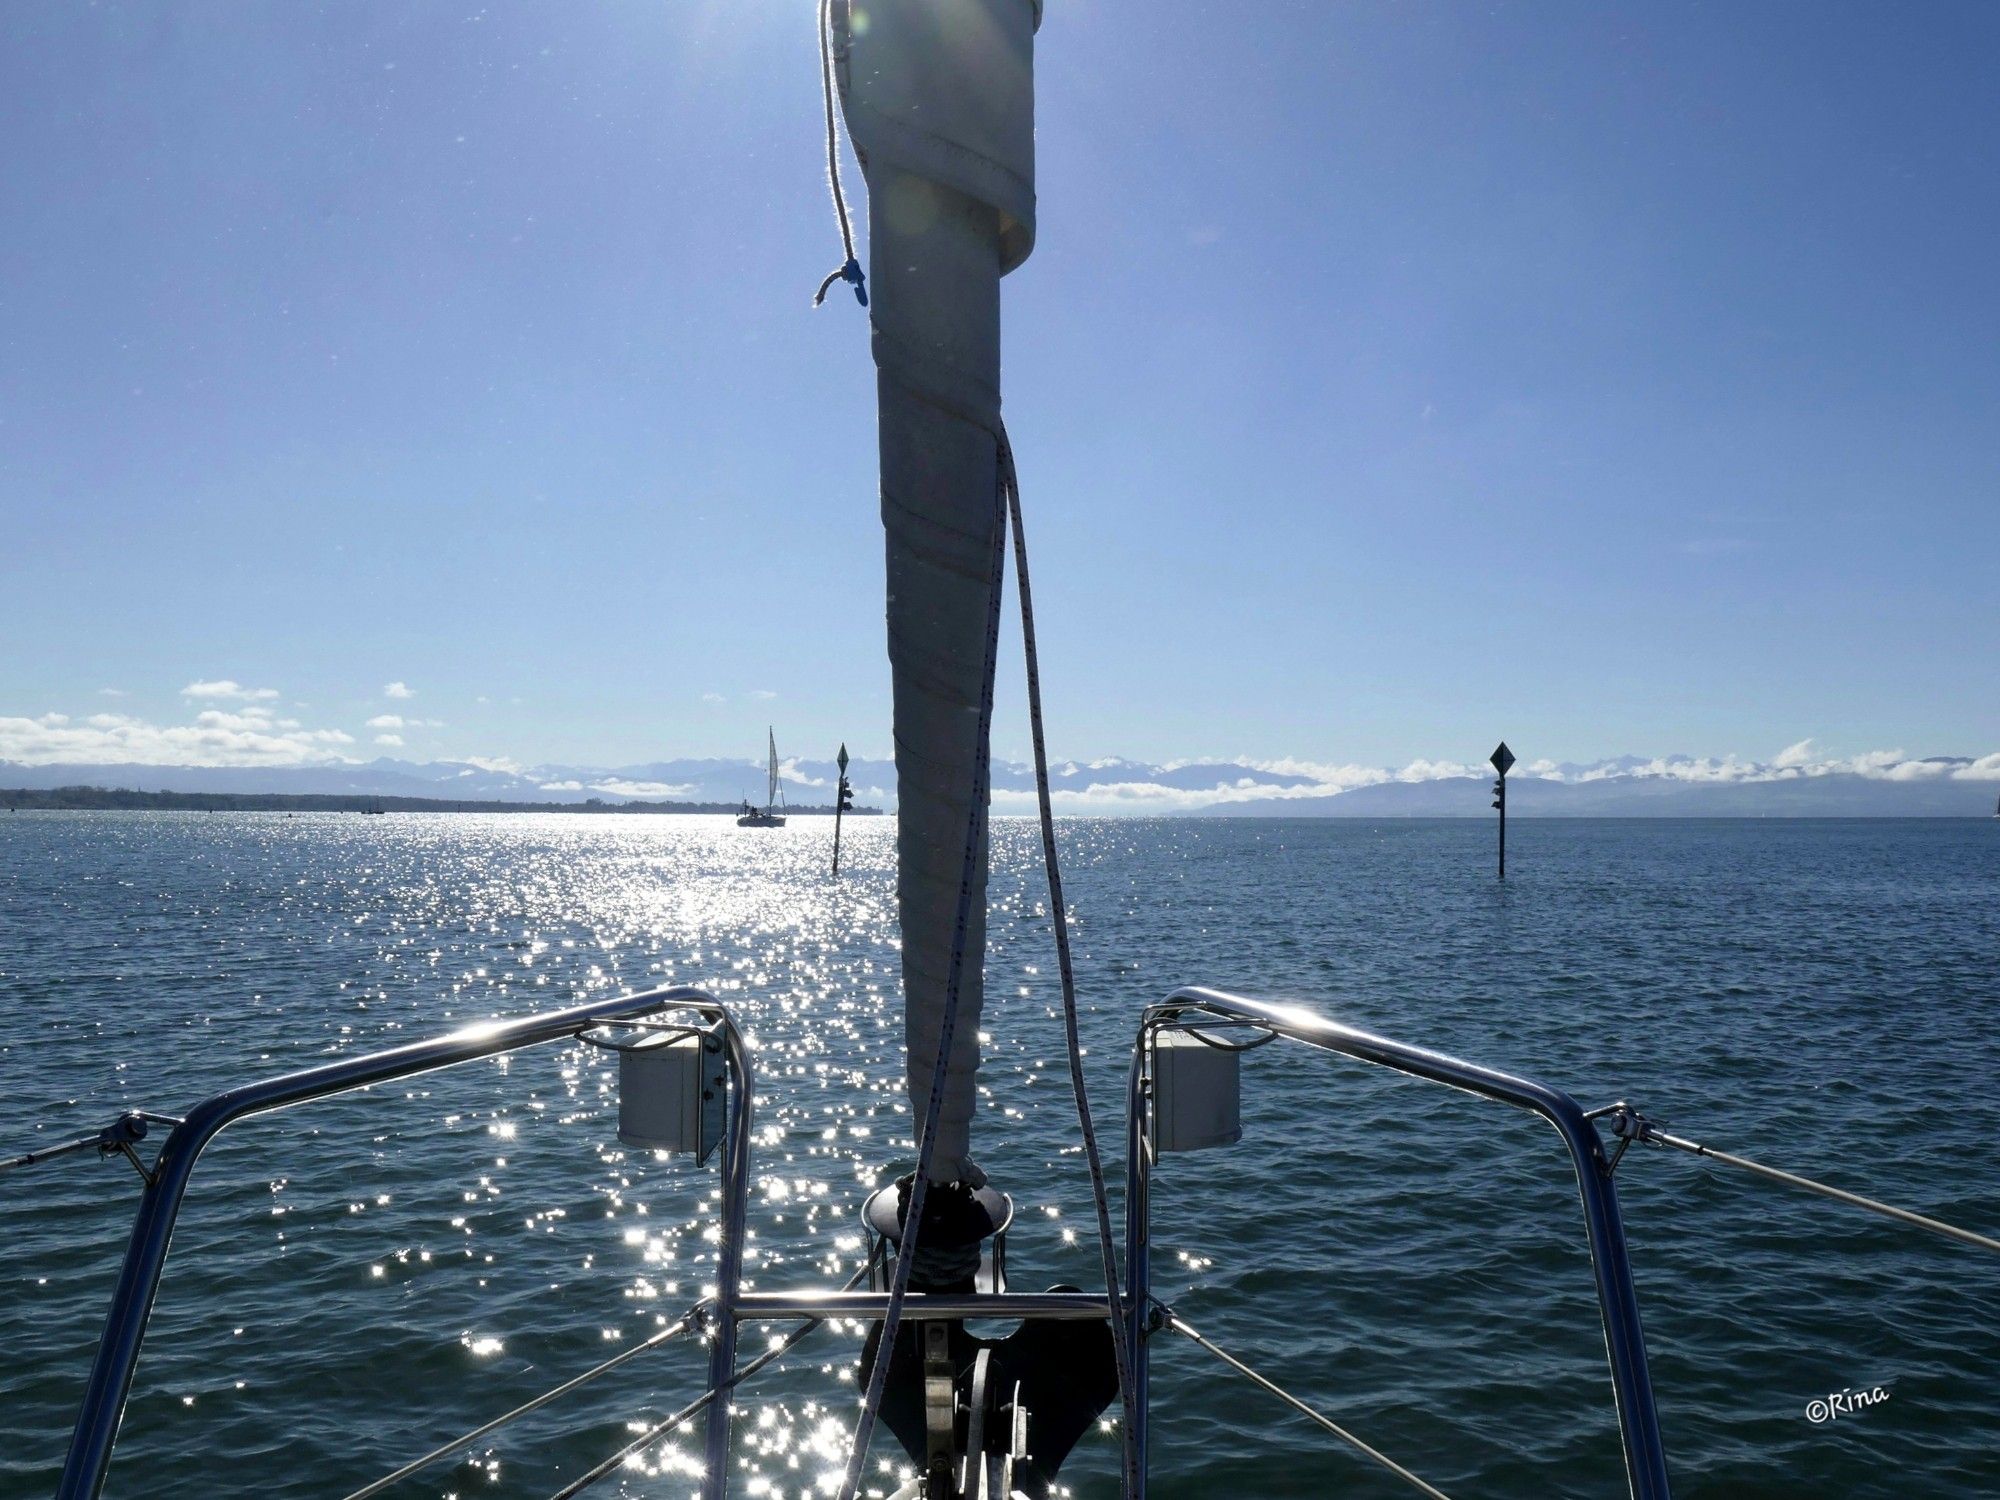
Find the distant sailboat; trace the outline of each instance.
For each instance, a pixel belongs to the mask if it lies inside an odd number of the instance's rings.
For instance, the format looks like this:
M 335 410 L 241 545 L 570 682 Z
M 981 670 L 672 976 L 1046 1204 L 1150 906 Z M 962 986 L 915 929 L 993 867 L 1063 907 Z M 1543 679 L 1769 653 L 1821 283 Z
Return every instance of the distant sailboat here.
M 744 802 L 736 826 L 761 828 L 785 826 L 786 820 L 775 737 L 773 728 L 769 733 L 767 796 L 765 805 L 761 811 Z

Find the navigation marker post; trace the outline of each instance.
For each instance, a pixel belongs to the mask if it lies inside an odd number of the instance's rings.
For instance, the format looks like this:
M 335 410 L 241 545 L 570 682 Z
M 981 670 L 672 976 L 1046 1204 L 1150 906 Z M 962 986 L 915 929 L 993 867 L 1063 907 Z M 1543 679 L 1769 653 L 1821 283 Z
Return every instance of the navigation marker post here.
M 1505 881 L 1506 775 L 1516 758 L 1503 740 L 1489 758 L 1498 775 L 1493 787 L 1494 799 L 1492 806 L 1499 812 L 1498 863 L 1498 878 Z
M 842 814 L 852 807 L 852 791 L 846 773 L 849 762 L 849 756 L 843 741 L 837 757 L 838 773 L 836 808 L 835 833 L 832 863 L 832 875 L 837 878 L 839 871 L 839 858 Z

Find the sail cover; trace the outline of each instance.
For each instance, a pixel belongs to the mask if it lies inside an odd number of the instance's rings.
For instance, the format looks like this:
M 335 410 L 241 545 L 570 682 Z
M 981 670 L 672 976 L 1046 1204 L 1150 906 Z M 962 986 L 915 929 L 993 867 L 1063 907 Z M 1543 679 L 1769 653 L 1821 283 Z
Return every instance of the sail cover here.
M 835 64 L 842 111 L 868 186 L 871 342 L 878 373 L 879 446 L 899 811 L 897 842 L 908 1081 L 913 1109 L 922 1118 L 937 1054 L 981 744 L 991 560 L 998 514 L 999 280 L 1028 257 L 1034 240 L 1033 41 L 1041 12 L 1034 0 L 833 0 Z M 946 1091 L 929 1176 L 935 1181 L 979 1180 L 969 1155 L 983 990 L 987 862 L 982 804 L 976 872 Z

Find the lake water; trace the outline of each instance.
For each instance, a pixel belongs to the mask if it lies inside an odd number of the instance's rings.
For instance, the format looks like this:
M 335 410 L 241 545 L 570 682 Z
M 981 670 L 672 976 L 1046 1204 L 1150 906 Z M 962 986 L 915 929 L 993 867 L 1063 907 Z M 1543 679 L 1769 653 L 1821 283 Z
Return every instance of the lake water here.
M 1550 1081 L 1592 1105 L 1627 1096 L 1670 1130 L 1985 1230 L 2000 1227 L 2000 823 L 1516 821 L 1505 887 L 1491 877 L 1491 826 L 1456 822 L 1073 821 L 1062 825 L 1094 1097 L 1108 1147 L 1122 1157 L 1123 1077 L 1140 1006 L 1189 981 L 1311 1004 L 1343 1020 Z M 847 1276 L 863 1191 L 907 1163 L 889 820 L 849 822 L 840 882 L 826 878 L 827 821 L 754 834 L 710 818 L 25 814 L 0 819 L 0 1155 L 90 1130 L 127 1105 L 177 1112 L 222 1086 L 503 1015 L 675 980 L 713 987 L 754 1037 L 760 1100 L 748 1272 L 764 1288 Z M 577 1046 L 531 1052 L 238 1126 L 207 1154 L 180 1224 L 108 1489 L 128 1496 L 337 1496 L 639 1339 L 699 1294 L 715 1169 L 619 1149 L 605 1055 Z M 1458 1498 L 1622 1494 L 1616 1428 L 1573 1179 L 1550 1130 L 1498 1107 L 1283 1044 L 1245 1059 L 1245 1142 L 1167 1160 L 1156 1186 L 1156 1290 L 1193 1324 Z M 1638 1150 L 1618 1170 L 1677 1495 L 1982 1498 L 2000 1492 L 2000 1258 L 1662 1150 Z M 981 1161 L 1020 1206 L 1009 1258 L 1017 1287 L 1096 1280 L 1091 1214 L 1063 1067 L 1053 958 L 1032 824 L 997 823 Z M 0 1176 L 0 1497 L 51 1490 L 137 1195 L 130 1167 L 83 1156 Z M 1154 1491 L 1164 1500 L 1406 1493 L 1184 1341 L 1163 1334 L 1156 1353 Z M 700 1352 L 671 1344 L 397 1493 L 541 1497 L 702 1388 Z M 742 1393 L 739 1492 L 805 1497 L 837 1463 L 854 1415 L 856 1337 L 823 1329 Z M 685 1496 L 693 1435 L 598 1492 Z M 1078 1496 L 1114 1494 L 1112 1438 L 1100 1434 L 1064 1472 Z M 1809 1401 L 1879 1385 L 1888 1401 L 1816 1425 Z

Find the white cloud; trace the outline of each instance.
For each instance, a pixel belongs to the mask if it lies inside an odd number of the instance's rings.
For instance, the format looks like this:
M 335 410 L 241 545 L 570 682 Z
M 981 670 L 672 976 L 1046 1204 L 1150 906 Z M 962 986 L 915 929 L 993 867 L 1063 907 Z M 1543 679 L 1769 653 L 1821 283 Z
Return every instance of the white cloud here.
M 775 691 L 766 689 L 753 690 L 750 696 L 755 699 L 765 701 L 774 700 L 778 695 Z
M 1411 762 L 1395 774 L 1395 779 L 1400 782 L 1413 783 L 1453 778 L 1485 776 L 1486 767 L 1455 762 L 1418 759 Z
M 339 730 L 310 727 L 311 716 L 271 691 L 220 680 L 192 683 L 184 690 L 186 722 L 160 723 L 121 711 L 125 705 L 100 701 L 101 712 L 0 718 L 0 758 L 29 764 L 239 766 L 351 764 L 355 739 Z M 1058 763 L 1054 802 L 1063 813 L 1169 813 L 1258 802 L 1279 807 L 1386 784 L 1490 777 L 1485 764 L 1422 757 L 1397 765 L 1366 765 L 1305 759 L 1212 755 L 1155 765 L 1114 756 Z M 1736 755 L 1631 757 L 1581 764 L 1542 759 L 1523 763 L 1516 775 L 1577 784 L 1627 777 L 1714 786 L 1846 775 L 1888 783 L 2000 782 L 2000 751 L 1982 756 L 1913 757 L 1899 747 L 1832 755 L 1808 737 L 1759 760 Z M 690 766 L 654 771 L 661 778 L 680 770 L 686 782 L 623 777 L 607 771 L 543 770 L 545 791 L 671 800 L 734 800 L 726 772 Z M 387 711 L 367 719 L 363 737 L 377 747 L 402 751 L 417 731 L 442 728 L 442 721 Z M 1004 765 L 993 801 L 998 813 L 1031 813 L 1035 805 L 1027 766 Z M 461 767 L 460 776 L 525 774 L 511 757 L 439 755 Z M 795 759 L 785 764 L 785 777 L 796 789 L 828 786 Z M 887 789 L 863 789 L 870 800 L 893 800 Z M 745 757 L 742 766 L 761 774 L 762 760 Z
M 253 707 L 247 707 L 239 711 L 210 709 L 199 712 L 195 718 L 196 725 L 204 729 L 249 732 L 260 732 L 270 730 L 294 730 L 300 727 L 298 720 L 275 718 L 269 710 Z
M 830 787 L 832 782 L 831 778 L 813 776 L 804 771 L 798 758 L 794 757 L 781 761 L 780 766 L 781 776 L 788 785 L 802 785 L 807 787 L 820 788 Z
M 1990 756 L 1972 762 L 1958 757 L 1913 758 L 1900 748 L 1867 751 L 1844 757 L 1815 752 L 1809 739 L 1787 746 L 1768 762 L 1746 760 L 1732 754 L 1719 757 L 1657 757 L 1645 762 L 1610 761 L 1565 772 L 1547 762 L 1536 762 L 1530 772 L 1554 780 L 1586 783 L 1627 776 L 1697 783 L 1730 784 L 1767 782 L 1838 775 L 1899 782 L 1939 779 L 2000 779 L 2000 758 Z M 1993 766 L 1990 772 L 1979 768 Z
M 1905 753 L 1900 749 L 1866 752 L 1844 761 L 1836 760 L 1820 762 L 1808 767 L 1809 774 L 1827 774 L 1835 772 L 1845 772 L 1864 776 L 1885 775 L 1905 760 Z
M 1393 773 L 1383 768 L 1348 764 L 1323 763 L 1288 757 L 1272 760 L 1237 757 L 1232 763 L 1273 774 L 1304 777 L 1315 784 L 1317 795 L 1328 789 L 1343 790 L 1358 786 L 1372 785 L 1395 778 Z
M 1051 805 L 1056 812 L 1138 812 L 1162 814 L 1256 801 L 1318 798 L 1337 794 L 1346 789 L 1327 785 L 1273 786 L 1245 778 L 1233 783 L 1220 783 L 1210 788 L 1180 788 L 1142 779 L 1090 784 L 1081 788 L 1052 788 Z M 1037 810 L 1036 793 L 1024 790 L 1001 791 L 993 793 L 993 809 L 1004 814 L 1026 814 Z
M 693 797 L 698 789 L 693 784 L 670 784 L 653 781 L 635 781 L 622 778 L 611 778 L 604 781 L 592 783 L 590 789 L 620 796 L 648 799 L 684 799 Z
M 339 747 L 353 744 L 352 737 L 338 730 L 307 730 L 288 720 L 273 719 L 266 710 L 248 709 L 241 712 L 205 711 L 192 724 L 164 725 L 121 714 L 97 714 L 80 723 L 57 713 L 34 718 L 0 717 L 0 758 L 26 763 L 147 764 L 202 766 L 260 766 L 340 763 Z
M 1775 767 L 1785 769 L 1804 767 L 1812 761 L 1812 738 L 1805 738 L 1779 752 L 1772 763 Z
M 723 694 L 715 692 L 706 692 L 702 694 L 702 701 L 710 703 L 724 703 L 726 700 Z
M 102 687 L 96 691 L 99 696 L 114 698 L 122 698 L 129 695 L 123 690 L 113 687 Z
M 355 736 L 339 729 L 314 727 L 289 714 L 305 705 L 280 709 L 275 690 L 247 688 L 232 680 L 196 681 L 182 690 L 192 722 L 165 723 L 110 709 L 81 718 L 51 711 L 37 716 L 0 716 L 0 760 L 32 764 L 200 766 L 207 767 L 305 766 L 354 764 Z M 443 728 L 443 720 L 380 714 L 366 724 L 376 746 L 402 748 L 405 730 Z M 521 766 L 510 758 L 462 756 L 468 772 L 519 773 Z
M 1903 761 L 1888 768 L 1883 774 L 1886 779 L 1901 782 L 1924 780 L 1945 779 L 1957 766 L 1956 762 L 1932 759 Z
M 184 696 L 197 699 L 250 700 L 273 700 L 279 697 L 278 690 L 266 688 L 253 689 L 245 687 L 233 680 L 224 679 L 211 681 L 197 681 L 189 684 L 181 690 Z
M 1586 769 L 1576 779 L 1581 782 L 1599 781 L 1623 775 L 1684 781 L 1725 783 L 1757 778 L 1758 768 L 1755 763 L 1744 763 L 1731 754 L 1722 758 L 1656 758 L 1633 767 L 1623 768 L 1616 763 L 1603 764 Z
M 392 699 L 405 700 L 413 698 L 416 694 L 405 682 L 398 680 L 386 684 L 382 689 L 384 696 Z
M 447 758 L 480 770 L 493 773 L 518 774 L 522 771 L 521 765 L 509 756 L 487 757 L 471 755 L 461 755 Z
M 1156 766 L 1110 758 L 1085 765 L 1072 761 L 1057 767 L 1052 803 L 1066 813 L 1129 812 L 1169 813 L 1251 802 L 1282 802 L 1333 797 L 1355 789 L 1390 782 L 1418 783 L 1451 778 L 1487 778 L 1487 766 L 1443 760 L 1418 759 L 1398 768 L 1322 763 L 1293 758 L 1269 759 L 1213 756 Z M 1567 768 L 1548 758 L 1524 766 L 1519 773 L 1563 782 L 1586 783 L 1629 777 L 1707 784 L 1777 781 L 1831 775 L 1850 775 L 1872 780 L 1911 782 L 1939 779 L 2000 780 L 2000 752 L 1971 761 L 1960 757 L 1913 759 L 1900 749 L 1886 749 L 1839 757 L 1813 754 L 1810 741 L 1801 741 L 1767 763 L 1734 756 L 1629 758 Z M 1018 786 L 993 793 L 996 812 L 1030 814 L 1036 805 L 1033 792 Z M 1156 778 L 1193 766 L 1213 768 L 1215 784 L 1199 787 L 1171 786 Z M 1245 771 L 1301 778 L 1290 785 L 1272 785 L 1251 776 L 1225 774 Z

